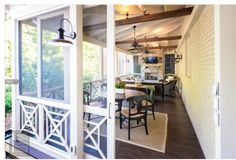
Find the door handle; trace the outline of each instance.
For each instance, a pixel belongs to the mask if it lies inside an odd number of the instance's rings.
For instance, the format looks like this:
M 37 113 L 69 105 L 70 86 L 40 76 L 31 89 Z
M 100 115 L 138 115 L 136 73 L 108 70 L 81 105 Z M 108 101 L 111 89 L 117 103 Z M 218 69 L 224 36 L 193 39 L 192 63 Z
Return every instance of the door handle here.
M 110 109 L 111 105 L 111 101 L 109 104 L 109 109 L 108 107 L 109 111 L 109 119 L 111 119 Z

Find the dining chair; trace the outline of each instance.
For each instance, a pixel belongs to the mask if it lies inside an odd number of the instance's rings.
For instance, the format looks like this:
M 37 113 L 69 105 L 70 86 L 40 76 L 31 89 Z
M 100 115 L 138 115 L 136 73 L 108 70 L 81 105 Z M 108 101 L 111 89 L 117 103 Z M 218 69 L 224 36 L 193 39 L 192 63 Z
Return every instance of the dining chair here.
M 84 105 L 88 105 L 89 107 L 90 103 L 90 95 L 87 91 L 83 91 L 83 103 Z M 92 120 L 91 119 L 91 113 L 85 113 L 84 111 L 83 116 L 83 120 L 87 114 L 88 117 L 88 121 Z M 89 123 L 87 125 L 89 128 Z
M 177 80 L 178 79 L 174 79 L 172 80 L 171 80 L 164 85 L 164 95 L 167 96 L 174 96 L 175 97 L 176 96 L 175 91 Z
M 143 103 L 143 106 L 147 108 L 147 110 L 152 112 L 151 115 L 153 115 L 153 119 L 155 120 L 154 104 L 154 100 L 153 99 L 154 95 L 151 96 L 149 93 L 149 97 L 148 95 L 146 100 L 143 100 L 142 105 Z M 135 101 L 134 103 L 136 103 Z M 148 115 L 150 115 L 149 113 Z
M 122 106 L 122 110 L 120 112 L 120 129 L 122 129 L 122 125 L 123 126 L 127 128 L 128 128 L 128 140 L 130 140 L 130 132 L 131 128 L 135 128 L 137 127 L 144 126 L 145 127 L 146 135 L 148 135 L 147 118 L 147 106 L 145 106 L 143 102 L 144 101 L 148 99 L 148 96 L 146 95 L 142 95 L 140 96 L 135 96 L 127 98 L 127 100 L 129 104 L 128 108 L 125 108 L 125 110 Z M 133 126 L 131 126 L 131 121 L 132 121 L 135 120 L 137 121 L 137 125 Z M 126 126 L 123 124 L 125 120 L 126 122 L 127 120 L 128 126 Z M 147 105 L 147 103 L 145 104 Z M 142 121 L 143 119 L 143 123 Z
M 153 116 L 154 121 L 155 119 L 154 105 L 154 101 L 149 97 L 147 99 L 142 101 L 142 105 L 148 109 L 146 110 L 149 110 L 153 113 L 151 113 Z

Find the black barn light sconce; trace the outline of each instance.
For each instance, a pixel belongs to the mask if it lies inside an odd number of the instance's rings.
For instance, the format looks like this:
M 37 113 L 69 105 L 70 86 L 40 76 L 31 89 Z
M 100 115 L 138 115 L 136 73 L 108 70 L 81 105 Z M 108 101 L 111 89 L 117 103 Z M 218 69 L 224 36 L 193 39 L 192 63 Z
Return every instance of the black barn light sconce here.
M 181 54 L 177 54 L 175 58 L 175 64 L 180 62 L 181 59 L 182 61 L 182 55 Z
M 58 30 L 57 29 L 58 33 L 58 37 L 57 39 L 53 39 L 49 41 L 48 40 L 48 44 L 55 46 L 59 46 L 68 47 L 73 45 L 72 41 L 65 39 L 65 37 L 69 38 L 73 40 L 76 38 L 76 34 L 73 30 L 72 24 L 71 23 L 68 19 L 64 18 L 62 18 L 60 22 L 60 26 Z M 65 31 L 62 25 L 63 23 L 63 21 L 67 21 L 70 25 L 71 29 L 71 33 L 70 31 L 69 35 L 65 35 L 64 33 Z

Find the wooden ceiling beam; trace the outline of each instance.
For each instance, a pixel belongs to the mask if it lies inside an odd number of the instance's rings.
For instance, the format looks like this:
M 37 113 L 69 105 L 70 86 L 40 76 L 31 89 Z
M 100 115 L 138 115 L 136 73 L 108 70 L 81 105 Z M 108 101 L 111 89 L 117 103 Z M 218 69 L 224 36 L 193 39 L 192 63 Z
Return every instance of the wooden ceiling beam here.
M 132 24 L 138 23 L 151 21 L 164 19 L 178 17 L 189 15 L 190 15 L 193 9 L 193 7 L 189 7 L 187 8 L 183 8 L 169 11 L 158 13 L 133 17 L 126 19 L 116 20 L 115 23 L 116 26 L 120 26 Z M 107 24 L 105 23 L 101 23 L 92 25 L 85 26 L 83 27 L 83 31 L 86 31 L 84 32 L 91 30 L 101 29 L 106 28 Z
M 163 37 L 158 37 L 148 38 L 144 39 L 146 38 L 140 39 L 135 40 L 139 43 L 146 42 L 152 42 L 159 41 L 172 40 L 176 40 L 181 39 L 182 36 L 180 34 L 179 36 L 175 36 Z M 122 41 L 116 41 L 116 45 L 124 44 L 128 44 L 130 43 L 132 44 L 134 40 L 126 40 Z
M 172 49 L 177 48 L 177 45 L 173 45 L 171 46 L 158 46 L 146 47 L 142 47 L 134 49 L 132 50 L 143 50 L 147 49 L 148 50 L 161 49 Z

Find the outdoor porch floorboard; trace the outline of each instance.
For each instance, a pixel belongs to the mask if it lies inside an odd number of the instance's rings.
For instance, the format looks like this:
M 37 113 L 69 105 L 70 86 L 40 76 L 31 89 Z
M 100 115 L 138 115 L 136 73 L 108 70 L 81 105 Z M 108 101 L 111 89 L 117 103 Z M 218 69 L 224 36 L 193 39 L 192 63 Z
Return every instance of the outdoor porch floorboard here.
M 180 95 L 176 92 L 176 97 L 167 97 L 162 101 L 157 102 L 155 106 L 155 111 L 169 114 L 168 115 L 168 129 L 167 136 L 166 149 L 165 153 L 162 153 L 134 145 L 119 141 L 116 141 L 116 158 L 119 159 L 160 159 L 164 158 L 173 159 L 204 159 L 205 157 L 201 148 L 199 142 L 188 115 L 183 102 Z

